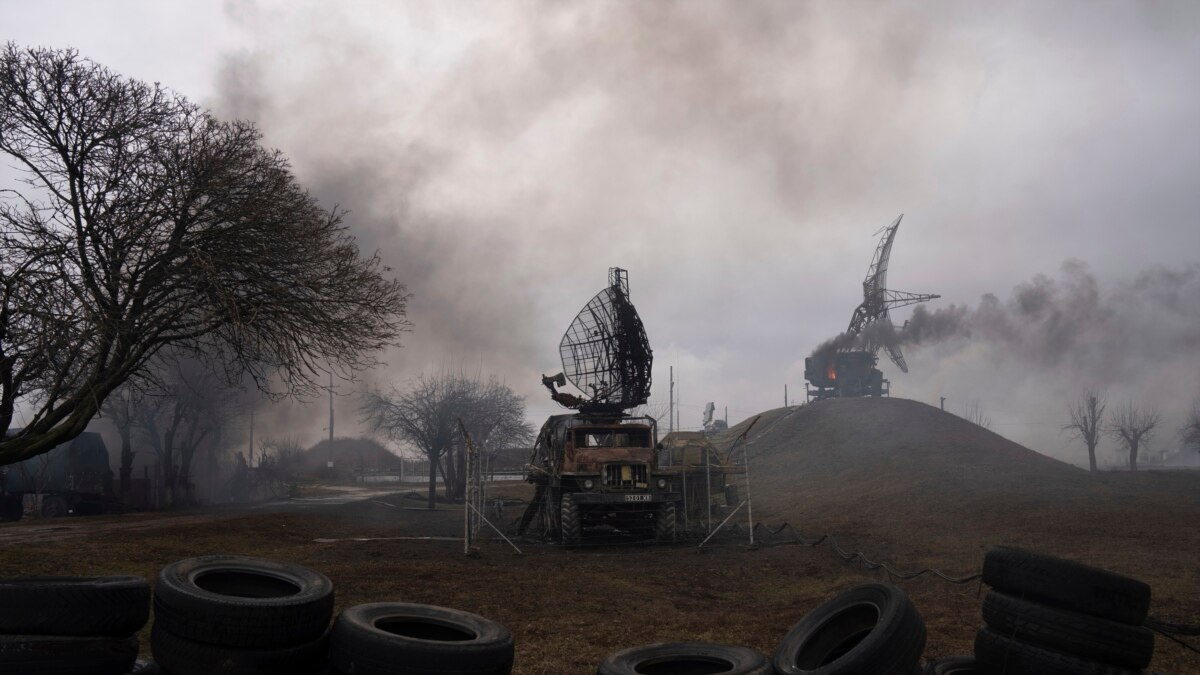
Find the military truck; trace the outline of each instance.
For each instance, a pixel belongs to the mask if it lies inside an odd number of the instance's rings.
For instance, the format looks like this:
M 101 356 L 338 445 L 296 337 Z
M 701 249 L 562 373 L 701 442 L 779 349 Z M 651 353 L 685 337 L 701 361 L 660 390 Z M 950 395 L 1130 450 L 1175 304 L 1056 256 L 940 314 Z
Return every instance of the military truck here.
M 627 411 L 648 401 L 652 354 L 639 316 L 628 298 L 628 272 L 619 268 L 609 268 L 609 285 L 589 302 L 570 325 L 559 346 L 565 372 L 541 379 L 555 402 L 579 412 L 551 416 L 542 427 L 526 467 L 526 480 L 536 485 L 535 494 L 520 521 L 517 534 L 535 533 L 568 546 L 630 538 L 672 541 L 676 538 L 677 505 L 682 501 L 676 472 L 659 468 L 657 428 L 654 418 L 629 415 Z M 557 391 L 569 380 L 583 395 Z
M 44 517 L 60 517 L 70 515 L 90 515 L 120 510 L 120 505 L 112 492 L 113 474 L 106 445 L 98 432 L 84 432 L 74 439 L 59 445 L 47 453 L 0 468 L 0 520 L 19 520 L 23 514 L 38 515 Z
M 534 502 L 550 505 L 544 512 L 559 517 L 555 523 L 552 517 L 539 525 L 566 546 L 577 546 L 586 538 L 624 536 L 668 542 L 676 539 L 676 511 L 681 499 L 675 475 L 657 467 L 658 444 L 656 422 L 650 417 L 591 415 L 578 413 L 551 416 L 540 430 L 528 469 L 528 479 L 537 486 Z M 529 510 L 521 530 L 527 529 L 538 512 Z

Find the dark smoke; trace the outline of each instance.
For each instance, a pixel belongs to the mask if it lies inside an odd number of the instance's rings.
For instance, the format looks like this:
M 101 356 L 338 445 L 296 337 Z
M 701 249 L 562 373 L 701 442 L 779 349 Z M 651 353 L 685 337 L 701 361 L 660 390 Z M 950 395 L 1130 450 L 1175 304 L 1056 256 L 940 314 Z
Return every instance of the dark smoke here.
M 1157 268 L 1144 271 L 1133 280 L 1120 284 L 1106 293 L 1084 263 L 1072 260 L 1063 265 L 1059 279 L 1041 275 L 1015 287 L 1008 299 L 1003 301 L 993 294 L 985 294 L 975 308 L 955 305 L 931 309 L 926 305 L 916 306 L 910 319 L 900 326 L 885 322 L 872 323 L 859 335 L 842 334 L 818 346 L 813 355 L 824 355 L 836 350 L 896 346 L 908 350 L 959 340 L 988 344 L 1007 362 L 1046 371 L 1060 371 L 1083 374 L 1102 385 L 1136 378 L 1147 363 L 1195 353 L 1200 344 L 1200 266 L 1194 265 L 1179 269 Z

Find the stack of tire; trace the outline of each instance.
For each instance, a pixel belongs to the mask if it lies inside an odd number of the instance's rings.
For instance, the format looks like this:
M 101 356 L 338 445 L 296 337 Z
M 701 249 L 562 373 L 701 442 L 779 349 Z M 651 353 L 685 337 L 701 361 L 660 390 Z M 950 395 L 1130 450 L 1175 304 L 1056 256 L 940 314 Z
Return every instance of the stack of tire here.
M 925 624 L 915 606 L 899 588 L 885 584 L 865 584 L 841 593 L 805 615 L 784 637 L 771 659 L 754 650 L 743 647 L 706 643 L 669 643 L 645 645 L 620 651 L 609 656 L 598 666 L 597 675 L 644 675 L 684 673 L 716 675 L 914 675 L 921 672 L 920 660 L 926 641 Z
M 151 589 L 144 578 L 133 576 L 107 576 L 103 577 L 25 577 L 0 579 L 0 673 L 36 673 L 40 675 L 147 675 L 158 672 L 151 663 L 137 660 L 139 645 L 136 634 L 148 621 Z
M 151 635 L 152 652 L 161 670 L 168 675 L 264 675 L 280 673 L 291 675 L 316 675 L 325 671 L 328 647 L 328 628 L 332 615 L 334 599 L 332 582 L 323 574 L 299 565 L 247 556 L 215 555 L 184 559 L 161 569 L 154 591 L 154 624 Z
M 1147 667 L 1153 657 L 1154 634 L 1143 626 L 1150 601 L 1150 586 L 1136 579 L 1063 559 L 1009 547 L 995 547 L 986 554 L 983 569 L 983 582 L 992 588 L 984 598 L 982 612 L 985 625 L 977 632 L 973 657 L 956 657 L 930 663 L 925 672 L 934 675 L 966 675 L 973 673 L 1015 675 L 1132 675 Z
M 430 605 L 394 602 L 379 602 L 353 606 L 339 614 L 331 631 L 329 661 L 331 675 L 510 675 L 514 660 L 514 640 L 508 629 L 496 622 L 464 611 Z

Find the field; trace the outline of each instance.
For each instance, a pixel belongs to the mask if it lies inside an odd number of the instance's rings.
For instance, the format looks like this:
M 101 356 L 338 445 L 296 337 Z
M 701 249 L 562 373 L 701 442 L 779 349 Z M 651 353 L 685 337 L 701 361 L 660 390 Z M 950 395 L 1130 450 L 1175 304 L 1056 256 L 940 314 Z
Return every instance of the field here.
M 509 626 L 517 640 L 517 674 L 589 674 L 608 652 L 646 642 L 700 640 L 745 644 L 769 653 L 795 620 L 841 589 L 889 576 L 839 559 L 826 544 L 747 547 L 744 536 L 698 552 L 694 543 L 670 547 L 635 546 L 569 551 L 551 545 L 519 542 L 525 554 L 518 556 L 500 541 L 486 541 L 479 557 L 464 557 L 461 542 L 405 537 L 452 537 L 461 533 L 461 507 L 444 506 L 433 512 L 420 510 L 418 501 L 376 494 L 362 501 L 324 505 L 316 501 L 294 508 L 119 516 L 0 526 L 0 574 L 139 574 L 152 579 L 160 567 L 182 557 L 215 553 L 238 553 L 290 560 L 320 570 L 334 580 L 339 608 L 370 601 L 398 600 L 446 605 L 479 613 Z M 1200 476 L 1193 474 L 1090 474 L 1042 457 L 944 413 L 908 401 L 865 401 L 769 412 L 758 422 L 749 451 L 756 520 L 775 525 L 788 522 L 809 537 L 832 531 L 844 547 L 904 569 L 936 567 L 953 576 L 975 573 L 990 545 L 1009 544 L 1073 558 L 1142 578 L 1154 588 L 1151 615 L 1177 623 L 1200 623 Z M 916 603 L 928 625 L 927 657 L 969 653 L 980 618 L 980 584 L 954 585 L 926 575 L 898 583 Z M 1159 637 L 1152 669 L 1162 672 L 1200 673 L 1200 655 Z M 529 496 L 527 486 L 508 484 L 492 490 L 513 499 Z

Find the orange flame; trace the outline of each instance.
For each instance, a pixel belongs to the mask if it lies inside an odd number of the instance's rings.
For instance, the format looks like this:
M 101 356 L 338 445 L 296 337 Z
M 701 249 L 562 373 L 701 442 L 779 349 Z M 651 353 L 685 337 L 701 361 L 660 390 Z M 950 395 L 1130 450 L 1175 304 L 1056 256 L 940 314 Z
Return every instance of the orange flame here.
M 830 362 L 827 366 L 827 378 L 830 380 L 837 380 L 837 372 L 834 364 Z

